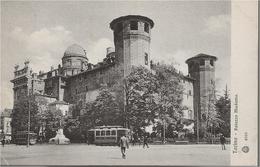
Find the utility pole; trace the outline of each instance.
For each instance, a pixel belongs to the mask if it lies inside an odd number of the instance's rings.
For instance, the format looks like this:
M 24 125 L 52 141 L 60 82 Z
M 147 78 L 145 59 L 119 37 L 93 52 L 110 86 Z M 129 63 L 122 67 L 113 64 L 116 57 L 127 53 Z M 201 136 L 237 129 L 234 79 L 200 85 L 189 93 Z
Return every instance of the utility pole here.
M 196 111 L 197 115 L 196 113 L 197 121 L 196 126 L 197 124 L 196 128 L 197 126 L 197 144 L 199 144 L 199 114 L 197 109 L 197 113 Z
M 28 105 L 28 132 L 27 136 L 28 134 L 27 139 L 27 147 L 29 147 L 30 141 L 30 96 L 29 94 Z
M 163 125 L 164 129 L 163 140 L 164 143 L 162 144 L 165 144 L 165 139 L 166 131 L 165 133 L 166 129 L 166 124 L 164 119 L 164 124 Z

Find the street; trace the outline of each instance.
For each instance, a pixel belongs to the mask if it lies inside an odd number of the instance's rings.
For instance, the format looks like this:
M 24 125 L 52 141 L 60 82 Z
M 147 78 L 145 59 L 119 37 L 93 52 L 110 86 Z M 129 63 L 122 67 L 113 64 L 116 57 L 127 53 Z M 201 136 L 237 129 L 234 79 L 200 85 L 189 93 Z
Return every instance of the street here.
M 15 145 L 5 145 L 5 147 L 1 147 L 1 165 L 188 165 L 224 165 L 226 166 L 230 164 L 230 146 L 227 144 L 227 150 L 221 150 L 221 145 L 150 145 L 150 148 L 143 149 L 142 146 L 131 146 L 126 152 L 127 154 L 126 159 L 122 159 L 121 156 L 120 148 L 116 146 L 99 146 L 83 144 L 57 145 L 40 144 L 28 147 L 21 145 Z

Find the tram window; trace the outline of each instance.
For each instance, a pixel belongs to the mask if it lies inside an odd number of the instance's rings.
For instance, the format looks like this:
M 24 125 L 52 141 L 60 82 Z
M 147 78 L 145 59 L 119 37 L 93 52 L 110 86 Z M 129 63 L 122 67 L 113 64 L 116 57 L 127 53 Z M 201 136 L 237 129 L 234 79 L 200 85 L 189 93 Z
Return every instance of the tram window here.
M 101 131 L 101 136 L 105 136 L 105 131 Z
M 100 131 L 96 131 L 96 136 L 100 136 Z
M 106 132 L 106 136 L 110 136 L 110 130 L 107 130 Z
M 111 135 L 116 135 L 116 131 L 114 130 L 113 129 Z

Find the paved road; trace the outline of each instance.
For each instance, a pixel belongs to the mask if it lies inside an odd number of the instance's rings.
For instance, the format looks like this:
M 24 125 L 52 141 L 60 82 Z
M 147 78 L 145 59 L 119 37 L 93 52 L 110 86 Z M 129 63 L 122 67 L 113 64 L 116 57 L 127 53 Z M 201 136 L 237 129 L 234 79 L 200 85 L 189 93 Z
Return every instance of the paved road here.
M 3 148 L 1 146 L 1 164 L 4 165 L 218 165 L 230 165 L 229 145 L 227 150 L 221 150 L 220 145 L 152 145 L 147 149 L 137 146 L 131 147 L 127 151 L 127 155 L 126 159 L 122 159 L 119 147 L 113 146 L 98 146 L 82 144 L 73 144 L 69 145 L 35 145 L 28 148 L 25 146 L 7 145 Z

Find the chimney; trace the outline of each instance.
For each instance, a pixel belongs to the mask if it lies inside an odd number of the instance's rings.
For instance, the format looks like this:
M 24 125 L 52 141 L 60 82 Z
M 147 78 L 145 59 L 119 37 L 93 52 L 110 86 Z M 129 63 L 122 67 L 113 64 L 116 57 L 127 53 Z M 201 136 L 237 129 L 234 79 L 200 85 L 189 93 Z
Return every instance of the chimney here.
M 15 71 L 17 71 L 19 69 L 19 65 L 15 65 L 14 69 L 15 67 Z
M 24 62 L 26 68 L 27 66 L 28 68 L 28 66 L 30 62 L 31 61 L 27 60 Z

